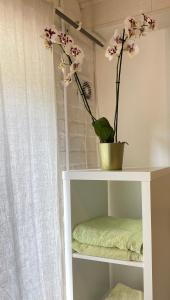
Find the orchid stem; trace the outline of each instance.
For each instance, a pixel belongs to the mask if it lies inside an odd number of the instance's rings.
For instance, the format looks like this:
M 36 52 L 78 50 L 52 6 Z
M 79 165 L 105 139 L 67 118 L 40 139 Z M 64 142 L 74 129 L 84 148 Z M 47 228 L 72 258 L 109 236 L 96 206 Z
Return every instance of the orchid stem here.
M 119 108 L 119 97 L 120 85 L 121 71 L 122 67 L 123 51 L 124 44 L 126 39 L 125 38 L 125 28 L 123 31 L 122 41 L 122 45 L 120 54 L 118 58 L 117 65 L 116 82 L 116 104 L 114 120 L 114 124 L 115 140 L 116 144 L 118 140 L 117 138 L 118 128 L 118 124 Z
M 77 73 L 75 71 L 74 75 L 75 81 L 79 90 L 81 96 L 83 101 L 84 106 L 86 110 L 89 114 L 92 120 L 92 124 L 93 123 L 97 120 L 96 119 L 93 115 L 89 105 L 85 94 L 79 78 Z M 62 46 L 61 47 L 62 51 L 67 55 L 69 62 L 70 66 L 72 63 L 72 61 L 69 55 L 66 54 Z

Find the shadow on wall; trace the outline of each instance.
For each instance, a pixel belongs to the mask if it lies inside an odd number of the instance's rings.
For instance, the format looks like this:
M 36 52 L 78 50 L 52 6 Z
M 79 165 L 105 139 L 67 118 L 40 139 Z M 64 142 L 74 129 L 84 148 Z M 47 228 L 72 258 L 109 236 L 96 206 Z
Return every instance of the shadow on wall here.
M 131 59 L 125 55 L 124 58 L 120 92 L 119 139 L 123 141 L 127 141 L 130 145 L 125 147 L 125 153 L 124 166 L 140 167 L 149 166 L 164 166 L 170 164 L 170 28 L 162 29 L 150 34 L 138 42 L 140 49 L 139 55 Z M 97 74 L 98 98 L 99 98 L 100 114 L 108 116 L 111 122 L 113 118 L 114 104 L 114 93 L 113 76 L 115 65 L 107 63 L 99 52 L 97 55 L 97 71 L 102 70 L 102 75 Z M 101 82 L 105 75 L 107 83 Z

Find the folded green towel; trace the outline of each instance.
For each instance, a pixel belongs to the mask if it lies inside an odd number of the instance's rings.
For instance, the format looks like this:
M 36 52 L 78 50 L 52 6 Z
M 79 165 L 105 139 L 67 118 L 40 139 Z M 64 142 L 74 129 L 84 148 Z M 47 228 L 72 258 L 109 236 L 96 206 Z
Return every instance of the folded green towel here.
M 107 217 L 99 217 L 85 222 L 76 226 L 73 232 L 73 239 L 77 241 L 82 244 L 101 247 L 118 248 L 122 250 L 129 250 L 137 253 L 142 255 L 142 223 L 141 219 L 123 219 L 106 216 Z
M 115 288 L 110 292 L 109 296 L 106 297 L 105 300 L 143 300 L 144 298 L 143 292 L 136 290 L 130 288 L 122 284 L 117 284 Z
M 115 259 L 119 260 L 132 261 L 142 261 L 143 259 L 142 255 L 128 250 L 123 250 L 116 248 L 107 247 L 93 246 L 81 243 L 80 243 L 77 241 L 73 240 L 72 245 L 72 249 L 77 252 L 84 255 L 94 256 L 99 257 Z

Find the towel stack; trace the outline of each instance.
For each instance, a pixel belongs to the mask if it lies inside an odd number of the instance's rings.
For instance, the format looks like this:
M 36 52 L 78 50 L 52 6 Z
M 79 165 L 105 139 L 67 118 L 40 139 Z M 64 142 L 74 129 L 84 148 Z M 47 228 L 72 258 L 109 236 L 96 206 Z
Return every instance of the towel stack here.
M 142 223 L 141 219 L 123 219 L 106 216 L 107 217 L 98 217 L 85 222 L 76 226 L 73 232 L 73 242 L 72 246 L 73 250 L 79 253 L 86 255 L 102 257 L 122 260 L 135 261 L 142 261 L 143 259 L 142 250 L 143 252 L 142 231 Z
M 130 288 L 124 285 L 119 283 L 120 284 L 117 284 L 115 288 L 112 289 L 112 290 L 109 294 L 104 300 L 143 300 L 144 298 L 143 292 Z

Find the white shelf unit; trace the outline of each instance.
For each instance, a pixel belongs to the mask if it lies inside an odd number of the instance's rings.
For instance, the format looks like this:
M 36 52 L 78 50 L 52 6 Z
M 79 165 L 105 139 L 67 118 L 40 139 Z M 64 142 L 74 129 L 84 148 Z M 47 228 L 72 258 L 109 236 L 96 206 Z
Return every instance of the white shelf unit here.
M 101 300 L 109 289 L 117 283 L 121 282 L 130 286 L 144 291 L 144 300 L 170 300 L 170 285 L 169 281 L 170 275 L 170 176 L 170 168 L 134 169 L 128 169 L 120 171 L 82 170 L 69 171 L 63 172 L 64 202 L 65 249 L 66 283 L 66 300 Z M 83 255 L 76 253 L 72 253 L 72 231 L 75 225 L 92 218 L 104 215 L 110 215 L 116 217 L 137 218 L 141 217 L 143 226 L 143 238 L 144 262 L 134 262 L 117 260 Z

